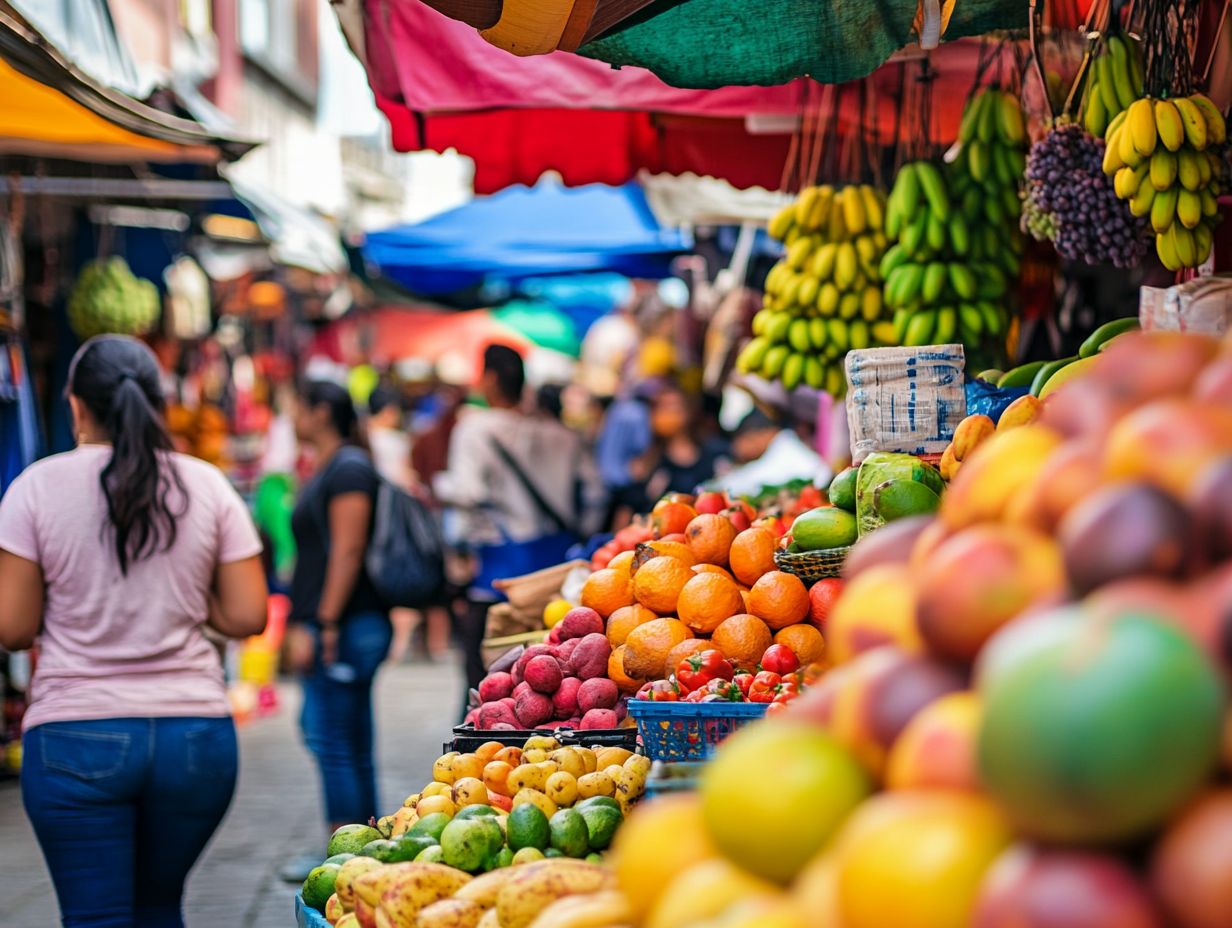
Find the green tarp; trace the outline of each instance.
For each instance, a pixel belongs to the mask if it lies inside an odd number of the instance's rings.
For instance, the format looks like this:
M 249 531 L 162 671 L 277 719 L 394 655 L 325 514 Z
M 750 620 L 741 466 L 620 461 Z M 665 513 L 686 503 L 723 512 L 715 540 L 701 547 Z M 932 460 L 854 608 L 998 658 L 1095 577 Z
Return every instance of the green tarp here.
M 616 65 L 636 65 L 648 68 L 670 85 L 688 88 L 713 88 L 730 85 L 776 85 L 804 75 L 825 83 L 840 83 L 866 76 L 899 49 L 916 40 L 911 28 L 917 6 L 916 0 L 659 0 L 616 30 L 580 49 L 581 54 Z M 951 39 L 1001 29 L 1026 28 L 1028 13 L 1028 0 L 957 0 L 945 39 Z

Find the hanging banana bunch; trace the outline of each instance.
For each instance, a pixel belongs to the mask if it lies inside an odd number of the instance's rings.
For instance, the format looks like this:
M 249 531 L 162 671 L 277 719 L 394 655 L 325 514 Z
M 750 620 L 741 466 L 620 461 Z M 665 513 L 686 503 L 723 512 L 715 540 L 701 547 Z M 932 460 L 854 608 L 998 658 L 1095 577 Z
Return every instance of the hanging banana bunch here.
M 886 232 L 893 243 L 883 258 L 878 272 L 884 281 L 883 300 L 893 312 L 893 342 L 911 347 L 960 341 L 974 351 L 988 338 L 1004 336 L 1006 322 L 1001 306 L 1008 285 L 1004 274 L 996 264 L 974 258 L 974 247 L 981 223 L 985 222 L 982 212 L 973 215 L 953 199 L 942 171 L 930 161 L 915 161 L 901 167 L 887 203 Z
M 884 193 L 871 185 L 852 185 L 839 189 L 824 185 L 809 187 L 771 220 L 768 232 L 787 246 L 785 255 L 766 276 L 764 306 L 753 319 L 753 338 L 737 357 L 737 370 L 780 381 L 788 391 L 803 383 L 841 397 L 846 387 L 843 360 L 848 350 L 891 344 L 894 330 L 883 307 L 881 283 L 878 268 L 887 245 L 884 229 L 885 201 Z
M 1092 57 L 1089 66 L 1083 111 L 1083 126 L 1095 138 L 1104 138 L 1110 122 L 1144 94 L 1144 83 L 1141 45 L 1131 36 L 1115 34 L 1109 36 Z
M 1222 188 L 1224 164 L 1219 152 L 1227 137 L 1224 116 L 1207 96 L 1197 93 L 1169 98 L 1140 97 L 1112 121 L 1107 129 L 1103 171 L 1113 177 L 1116 195 L 1127 202 L 1134 216 L 1149 216 L 1159 259 L 1169 271 L 1197 267 L 1206 261 L 1212 250 L 1214 229 L 1220 220 L 1217 199 Z

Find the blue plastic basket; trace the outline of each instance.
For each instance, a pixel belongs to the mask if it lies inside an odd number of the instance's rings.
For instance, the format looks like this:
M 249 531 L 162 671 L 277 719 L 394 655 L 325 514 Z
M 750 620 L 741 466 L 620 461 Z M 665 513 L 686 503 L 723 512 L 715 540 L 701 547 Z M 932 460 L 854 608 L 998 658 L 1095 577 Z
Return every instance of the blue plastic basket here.
M 296 921 L 298 928 L 330 928 L 330 924 L 321 913 L 309 907 L 305 904 L 301 895 L 297 894 L 295 898 L 295 907 Z
M 764 717 L 768 705 L 763 703 L 733 703 L 729 702 L 691 703 L 642 700 L 629 700 L 628 714 L 636 720 L 644 751 L 651 759 L 672 762 L 705 760 L 723 738 L 752 721 Z

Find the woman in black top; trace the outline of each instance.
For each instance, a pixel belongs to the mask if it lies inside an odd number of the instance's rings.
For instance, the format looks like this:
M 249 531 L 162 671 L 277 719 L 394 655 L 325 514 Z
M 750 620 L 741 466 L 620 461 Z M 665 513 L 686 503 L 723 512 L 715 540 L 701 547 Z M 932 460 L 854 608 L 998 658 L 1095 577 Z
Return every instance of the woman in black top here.
M 320 767 L 327 817 L 332 827 L 367 821 L 377 814 L 372 687 L 376 672 L 388 653 L 392 635 L 388 611 L 363 568 L 379 477 L 367 454 L 349 442 L 356 433 L 357 417 L 348 391 L 333 383 L 312 381 L 302 393 L 295 418 L 297 437 L 316 451 L 318 471 L 303 489 L 293 512 L 291 524 L 298 551 L 291 587 L 293 632 L 292 662 L 303 675 L 304 695 L 301 724 L 305 740 Z
M 693 494 L 698 486 L 713 478 L 721 458 L 719 449 L 710 443 L 703 444 L 697 437 L 697 409 L 690 397 L 678 385 L 672 384 L 663 388 L 653 399 L 650 412 L 652 444 L 636 468 L 643 474 L 641 511 L 648 511 L 658 499 L 669 493 Z

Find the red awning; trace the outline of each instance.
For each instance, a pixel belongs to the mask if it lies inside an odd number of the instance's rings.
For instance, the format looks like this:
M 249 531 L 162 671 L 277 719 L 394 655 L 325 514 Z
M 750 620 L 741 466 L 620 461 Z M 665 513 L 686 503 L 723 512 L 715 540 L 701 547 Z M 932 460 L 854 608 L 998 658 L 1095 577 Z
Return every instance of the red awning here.
M 816 105 L 823 91 L 820 85 L 804 80 L 774 87 L 731 87 L 707 91 L 672 88 L 641 67 L 614 69 L 603 63 L 564 52 L 519 59 L 487 43 L 475 30 L 416 1 L 372 0 L 363 6 L 364 37 L 362 55 L 379 106 L 391 122 L 393 146 L 400 151 L 454 149 L 476 161 L 475 191 L 486 194 L 516 183 L 533 185 L 545 171 L 557 171 L 570 186 L 591 183 L 622 184 L 644 170 L 654 173 L 693 173 L 724 178 L 738 187 L 779 187 L 796 119 L 808 99 Z M 981 46 L 976 40 L 947 43 L 931 55 L 936 105 L 933 132 L 940 140 L 952 139 L 978 64 Z M 893 144 L 901 66 L 891 63 L 875 73 L 879 102 L 876 125 L 883 144 Z M 840 134 L 860 124 L 857 95 L 850 89 L 842 96 Z

